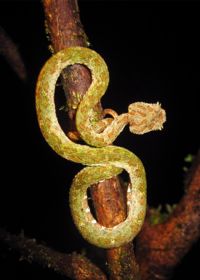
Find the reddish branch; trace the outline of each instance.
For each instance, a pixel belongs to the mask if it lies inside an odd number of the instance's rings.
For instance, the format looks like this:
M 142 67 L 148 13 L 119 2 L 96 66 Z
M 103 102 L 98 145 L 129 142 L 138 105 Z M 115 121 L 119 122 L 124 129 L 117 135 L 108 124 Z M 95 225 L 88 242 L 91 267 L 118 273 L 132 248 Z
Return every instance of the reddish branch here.
M 140 265 L 141 274 L 143 280 L 162 279 L 169 279 L 174 269 L 177 265 L 190 249 L 193 244 L 199 239 L 200 235 L 200 150 L 195 159 L 190 171 L 187 176 L 186 184 L 185 188 L 186 192 L 172 214 L 165 223 L 156 225 L 151 225 L 147 218 L 142 230 L 137 240 L 137 258 Z
M 77 0 L 44 0 L 45 16 L 53 48 L 56 52 L 66 47 L 75 46 L 88 46 L 87 37 L 84 32 L 80 21 Z M 92 197 L 94 202 L 96 215 L 101 224 L 111 227 L 123 221 L 126 216 L 126 208 L 124 202 L 124 198 L 120 183 L 116 177 L 92 187 Z M 81 100 L 76 100 L 76 91 L 80 97 L 80 95 L 84 95 L 91 82 L 90 73 L 86 67 L 79 65 L 75 65 L 64 71 L 63 76 L 63 87 L 67 97 L 68 111 L 71 122 L 71 127 L 73 131 L 67 134 L 74 139 L 77 135 L 75 128 L 75 120 L 76 104 Z M 107 259 L 108 265 L 112 279 L 124 279 L 128 277 L 131 279 L 137 279 L 135 275 L 138 275 L 138 267 L 135 261 L 132 244 L 118 249 L 113 249 L 107 250 Z M 101 106 L 99 103 L 96 109 L 101 113 L 102 111 Z
M 126 202 L 124 192 L 126 191 L 122 187 L 118 178 L 116 177 L 109 180 L 104 181 L 99 183 L 94 187 L 91 190 L 93 197 L 93 202 L 95 207 L 97 219 L 99 223 L 107 227 L 112 227 L 121 222 L 126 218 Z M 120 280 L 121 279 L 140 279 L 139 270 L 134 254 L 133 246 L 132 242 L 126 245 L 118 248 L 110 249 L 106 250 L 107 258 L 108 265 L 110 273 L 110 279 Z
M 88 42 L 87 37 L 84 31 L 80 20 L 78 6 L 77 1 L 73 0 L 43 0 L 43 4 L 45 13 L 46 25 L 46 30 L 50 39 L 51 43 L 50 49 L 54 52 L 57 52 L 67 47 L 80 46 L 87 47 L 89 43 Z M 73 130 L 75 130 L 75 119 L 76 108 L 79 101 L 74 93 L 78 93 L 80 97 L 84 95 L 91 82 L 91 76 L 89 70 L 85 67 L 81 65 L 74 65 L 63 71 L 62 76 L 62 83 L 66 97 L 69 118 L 71 119 L 70 125 Z

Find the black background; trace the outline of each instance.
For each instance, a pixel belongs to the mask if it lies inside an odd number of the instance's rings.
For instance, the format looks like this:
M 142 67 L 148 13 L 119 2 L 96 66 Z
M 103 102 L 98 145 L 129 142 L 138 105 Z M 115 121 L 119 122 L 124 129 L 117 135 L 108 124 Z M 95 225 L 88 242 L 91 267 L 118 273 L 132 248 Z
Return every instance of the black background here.
M 145 165 L 148 182 L 148 201 L 149 205 L 156 207 L 160 204 L 173 204 L 178 202 L 184 192 L 183 182 L 184 176 L 183 168 L 185 156 L 189 153 L 196 154 L 199 143 L 199 117 L 197 97 L 199 93 L 199 79 L 200 45 L 199 41 L 200 21 L 200 3 L 190 1 L 186 2 L 116 1 L 80 1 L 79 5 L 82 23 L 91 43 L 91 47 L 101 54 L 107 63 L 110 71 L 110 83 L 109 88 L 103 100 L 104 107 L 115 109 L 119 113 L 127 111 L 128 104 L 136 101 L 155 102 L 159 101 L 166 110 L 167 114 L 167 120 L 163 131 L 150 133 L 143 136 L 131 135 L 127 127 L 116 141 L 116 145 L 124 146 L 138 155 Z M 67 161 L 56 155 L 46 143 L 42 137 L 37 124 L 34 105 L 34 89 L 37 76 L 42 65 L 50 55 L 48 44 L 44 29 L 44 16 L 41 1 L 0 1 L 0 24 L 15 42 L 24 60 L 28 73 L 28 82 L 23 84 L 6 62 L 4 58 L 0 56 L 1 116 L 1 170 L 0 219 L 1 225 L 14 233 L 18 233 L 23 229 L 26 235 L 42 240 L 48 245 L 63 252 L 80 251 L 87 245 L 77 232 L 72 222 L 68 206 L 68 192 L 72 178 L 82 166 Z M 17 279 L 24 276 L 28 279 L 36 279 L 43 276 L 52 279 L 62 279 L 58 276 L 22 262 L 16 262 L 15 256 L 8 261 L 2 254 L 2 262 L 0 274 L 7 273 L 2 279 Z M 200 274 L 195 261 L 200 258 L 198 242 L 176 270 L 174 279 L 180 279 L 184 276 L 189 277 L 193 274 L 197 279 Z

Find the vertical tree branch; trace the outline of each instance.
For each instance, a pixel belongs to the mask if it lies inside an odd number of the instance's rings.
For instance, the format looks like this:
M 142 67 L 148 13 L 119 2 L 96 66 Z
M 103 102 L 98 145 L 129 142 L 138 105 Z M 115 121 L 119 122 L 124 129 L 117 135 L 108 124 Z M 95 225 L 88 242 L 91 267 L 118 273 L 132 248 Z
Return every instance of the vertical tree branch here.
M 77 1 L 73 0 L 43 0 L 43 4 L 45 13 L 46 25 L 46 31 L 51 41 L 50 49 L 53 53 L 61 50 L 67 47 L 80 46 L 87 47 L 89 43 L 88 42 L 87 37 L 83 29 L 80 19 L 79 15 L 79 11 Z M 66 97 L 67 106 L 68 110 L 68 114 L 71 121 L 70 126 L 72 130 L 75 130 L 75 115 L 78 103 L 88 88 L 91 82 L 91 77 L 90 72 L 85 66 L 81 65 L 74 65 L 66 69 L 62 73 L 62 83 L 63 87 Z
M 99 183 L 94 187 L 92 188 L 92 192 L 96 213 L 97 218 L 100 224 L 107 227 L 113 227 L 121 222 L 125 220 L 126 216 L 127 208 L 126 201 L 124 193 L 125 193 L 126 186 L 121 186 L 122 182 L 118 179 L 120 178 L 116 177 Z M 110 279 L 116 280 L 125 279 L 140 279 L 139 271 L 139 267 L 136 262 L 135 256 L 134 255 L 133 244 L 129 242 L 129 244 L 116 248 L 106 250 L 107 260 L 108 266 L 110 273 Z
M 50 35 L 53 50 L 56 52 L 64 48 L 72 46 L 88 46 L 88 41 L 80 21 L 77 1 L 73 0 L 45 0 L 43 1 L 47 25 L 47 29 Z M 92 197 L 95 205 L 97 218 L 102 225 L 110 226 L 111 227 L 123 221 L 126 216 L 126 208 L 124 202 L 124 197 L 119 180 L 115 177 L 92 187 Z M 75 127 L 75 115 L 78 103 L 91 83 L 91 78 L 90 73 L 86 67 L 79 65 L 75 65 L 62 72 L 64 90 L 67 97 L 68 111 L 69 117 L 71 121 L 71 130 L 68 136 L 74 139 L 78 136 Z M 129 274 L 129 279 L 136 279 L 135 275 L 138 275 L 138 267 L 135 261 L 133 248 L 130 244 L 121 248 L 107 250 L 108 261 L 108 265 L 111 271 L 112 279 L 125 279 Z M 100 115 L 102 112 L 101 106 L 99 103 L 96 108 Z M 118 207 L 113 207 L 114 204 Z

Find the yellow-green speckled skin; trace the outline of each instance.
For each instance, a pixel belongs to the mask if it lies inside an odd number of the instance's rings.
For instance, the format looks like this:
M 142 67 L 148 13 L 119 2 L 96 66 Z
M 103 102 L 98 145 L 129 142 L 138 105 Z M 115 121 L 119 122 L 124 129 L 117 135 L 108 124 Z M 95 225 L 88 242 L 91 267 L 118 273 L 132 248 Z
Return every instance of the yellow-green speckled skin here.
M 44 65 L 39 75 L 36 90 L 36 108 L 39 125 L 43 135 L 47 142 L 56 153 L 68 160 L 86 165 L 88 165 L 75 176 L 70 191 L 70 205 L 72 216 L 77 227 L 84 238 L 89 242 L 97 246 L 104 248 L 118 247 L 131 241 L 139 232 L 144 220 L 146 209 L 146 186 L 145 171 L 143 165 L 140 160 L 136 155 L 124 148 L 110 145 L 106 146 L 108 141 L 102 143 L 102 139 L 87 130 L 92 127 L 88 120 L 88 114 L 93 121 L 93 108 L 99 101 L 107 88 L 108 82 L 108 72 L 107 67 L 103 59 L 95 52 L 87 48 L 77 47 L 72 47 L 63 50 L 52 56 Z M 92 83 L 80 104 L 77 112 L 76 125 L 84 140 L 95 148 L 88 145 L 81 145 L 73 142 L 65 135 L 58 122 L 55 109 L 54 94 L 56 82 L 62 70 L 66 67 L 76 63 L 86 65 L 90 70 L 92 74 Z M 130 187 L 127 192 L 127 206 L 128 212 L 126 220 L 112 228 L 107 228 L 100 225 L 93 217 L 90 212 L 87 201 L 87 187 L 102 180 L 110 178 L 121 173 L 125 169 L 130 176 Z M 111 141 L 117 137 L 124 125 L 119 118 L 118 122 L 120 128 L 118 133 L 112 137 Z M 96 138 L 92 140 L 91 134 Z M 85 123 L 87 128 L 85 130 Z

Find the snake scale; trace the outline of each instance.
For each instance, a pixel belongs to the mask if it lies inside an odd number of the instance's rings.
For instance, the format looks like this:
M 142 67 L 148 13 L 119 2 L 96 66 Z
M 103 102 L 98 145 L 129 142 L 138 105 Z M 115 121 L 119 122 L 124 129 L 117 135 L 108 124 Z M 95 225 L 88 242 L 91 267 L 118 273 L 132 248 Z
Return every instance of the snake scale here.
M 139 102 L 134 103 L 129 106 L 129 113 L 119 115 L 115 114 L 110 118 L 98 119 L 93 109 L 104 94 L 107 88 L 109 79 L 109 73 L 106 64 L 100 55 L 94 51 L 87 48 L 79 47 L 72 47 L 61 50 L 51 57 L 44 65 L 39 75 L 36 88 L 36 108 L 39 125 L 42 133 L 47 142 L 56 153 L 68 160 L 86 165 L 74 178 L 70 191 L 70 206 L 73 219 L 76 226 L 84 238 L 90 243 L 103 248 L 107 248 L 118 247 L 131 241 L 137 234 L 140 230 L 144 220 L 146 209 L 146 184 L 145 171 L 142 162 L 135 154 L 124 148 L 112 145 L 111 144 L 120 133 L 125 125 L 129 123 L 131 132 L 141 134 L 152 130 L 161 129 L 162 124 L 165 120 L 165 113 L 158 103 L 154 104 Z M 81 144 L 75 143 L 69 139 L 60 126 L 56 115 L 56 111 L 54 99 L 56 82 L 63 69 L 74 64 L 82 64 L 88 67 L 91 72 L 92 78 L 92 83 L 78 106 L 76 117 L 76 125 L 81 137 L 87 144 Z M 87 199 L 87 190 L 89 186 L 98 182 L 120 174 L 124 170 L 129 173 L 130 183 L 127 192 L 127 216 L 126 220 L 111 228 L 100 225 L 94 218 L 90 211 Z M 98 126 L 98 122 L 103 124 L 103 128 Z

